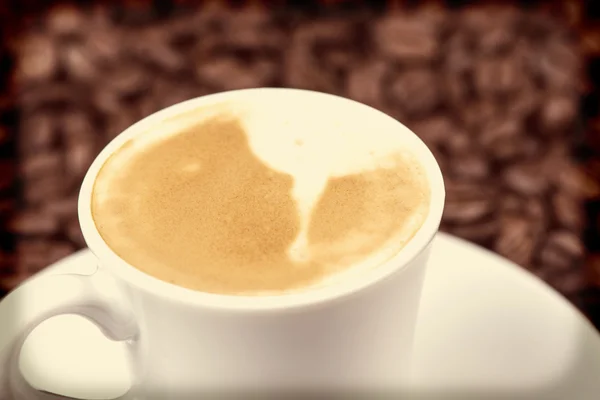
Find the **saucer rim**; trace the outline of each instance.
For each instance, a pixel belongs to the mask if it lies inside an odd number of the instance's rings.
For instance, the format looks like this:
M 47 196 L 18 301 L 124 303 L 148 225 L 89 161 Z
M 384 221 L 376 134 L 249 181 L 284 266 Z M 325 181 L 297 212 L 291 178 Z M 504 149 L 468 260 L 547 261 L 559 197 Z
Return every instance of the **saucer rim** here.
M 467 254 L 471 254 L 475 257 L 483 257 L 493 263 L 497 263 L 496 267 L 503 270 L 502 274 L 509 274 L 511 280 L 526 281 L 536 289 L 531 291 L 531 296 L 537 297 L 544 296 L 547 307 L 545 312 L 550 312 L 561 303 L 567 308 L 563 309 L 573 318 L 573 323 L 581 329 L 587 331 L 587 339 L 600 349 L 600 334 L 593 324 L 578 308 L 559 292 L 534 274 L 513 262 L 483 247 L 465 240 L 440 231 L 435 238 L 432 251 L 434 252 L 449 248 L 459 248 Z M 93 274 L 98 266 L 93 262 L 95 257 L 89 249 L 85 248 L 51 264 L 46 268 L 33 276 L 32 278 L 41 275 L 56 273 L 61 273 L 61 269 L 66 268 L 73 272 L 80 271 L 86 274 Z M 438 261 L 434 261 L 429 265 L 425 280 L 432 269 L 443 268 L 438 257 Z M 424 333 L 419 317 L 416 329 L 416 337 Z M 49 389 L 57 389 L 61 378 L 57 377 L 57 380 L 50 385 L 45 386 Z M 31 379 L 36 372 L 29 370 L 27 374 L 23 371 L 27 380 Z M 36 382 L 30 381 L 34 386 Z

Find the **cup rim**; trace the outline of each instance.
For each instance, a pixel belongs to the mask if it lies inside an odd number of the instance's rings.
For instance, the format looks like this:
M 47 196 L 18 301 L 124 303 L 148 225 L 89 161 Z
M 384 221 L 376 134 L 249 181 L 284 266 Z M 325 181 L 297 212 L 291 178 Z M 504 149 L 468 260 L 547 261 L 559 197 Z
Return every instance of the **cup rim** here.
M 176 302 L 182 302 L 206 308 L 235 310 L 240 312 L 257 311 L 273 311 L 322 305 L 329 302 L 354 295 L 382 282 L 391 276 L 406 269 L 416 257 L 426 249 L 438 230 L 442 215 L 445 198 L 444 182 L 439 166 L 430 150 L 417 135 L 401 123 L 390 116 L 368 105 L 343 97 L 311 90 L 282 88 L 253 88 L 221 92 L 195 98 L 167 107 L 148 116 L 133 124 L 118 135 L 100 152 L 91 165 L 83 180 L 78 199 L 78 210 L 79 220 L 84 238 L 91 252 L 98 258 L 100 266 L 110 271 L 130 285 L 149 293 Z M 256 95 L 262 92 L 284 93 L 285 95 L 330 97 L 332 101 L 368 108 L 368 112 L 380 114 L 376 118 L 385 118 L 393 120 L 399 130 L 411 136 L 412 145 L 418 147 L 419 158 L 430 182 L 430 204 L 428 213 L 422 225 L 408 242 L 396 255 L 377 267 L 360 274 L 360 279 L 346 279 L 321 287 L 285 294 L 261 295 L 253 296 L 216 294 L 198 291 L 166 282 L 143 272 L 119 257 L 103 239 L 97 229 L 91 213 L 92 192 L 97 175 L 108 158 L 126 142 L 155 122 L 201 107 L 242 95 Z

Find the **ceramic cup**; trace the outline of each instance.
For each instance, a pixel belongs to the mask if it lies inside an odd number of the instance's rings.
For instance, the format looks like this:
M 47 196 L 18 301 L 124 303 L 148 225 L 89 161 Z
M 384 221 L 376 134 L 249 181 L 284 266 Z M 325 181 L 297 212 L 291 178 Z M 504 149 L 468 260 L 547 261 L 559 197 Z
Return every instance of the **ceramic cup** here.
M 204 395 L 263 393 L 269 391 L 280 393 L 392 391 L 400 388 L 410 365 L 411 351 L 421 289 L 431 245 L 441 219 L 445 195 L 441 172 L 432 154 L 419 138 L 399 122 L 375 109 L 341 97 L 303 90 L 262 88 L 225 92 L 189 100 L 162 110 L 131 126 L 107 145 L 92 164 L 82 184 L 78 206 L 79 220 L 87 244 L 97 259 L 97 271 L 91 275 L 68 274 L 33 277 L 9 294 L 0 305 L 0 398 L 26 400 L 60 398 L 33 389 L 19 373 L 18 356 L 26 336 L 44 320 L 60 314 L 78 314 L 91 320 L 112 340 L 126 341 L 130 353 L 131 367 L 136 378 L 131 390 L 123 397 L 129 399 L 167 399 L 200 398 Z M 281 97 L 282 108 L 292 98 L 295 104 L 318 104 L 327 112 L 317 118 L 366 119 L 379 129 L 388 129 L 404 137 L 424 167 L 431 186 L 431 200 L 429 212 L 422 226 L 404 248 L 381 266 L 318 289 L 277 296 L 242 297 L 202 293 L 161 281 L 136 269 L 117 256 L 102 239 L 92 218 L 90 205 L 93 185 L 101 166 L 124 143 L 160 121 L 221 101 L 266 94 Z

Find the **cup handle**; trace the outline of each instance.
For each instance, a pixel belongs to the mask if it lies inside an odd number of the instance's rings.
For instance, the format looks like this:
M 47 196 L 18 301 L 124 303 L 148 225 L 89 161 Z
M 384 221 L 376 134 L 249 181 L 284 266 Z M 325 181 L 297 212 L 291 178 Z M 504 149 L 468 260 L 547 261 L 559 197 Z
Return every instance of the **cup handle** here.
M 32 387 L 21 374 L 18 365 L 20 351 L 28 335 L 40 324 L 50 318 L 63 314 L 77 314 L 94 322 L 108 338 L 118 341 L 137 340 L 139 333 L 139 328 L 133 311 L 127 298 L 110 275 L 100 269 L 91 275 L 69 274 L 45 275 L 32 278 L 25 282 L 10 293 L 0 303 L 0 377 L 0 400 L 58 400 L 66 397 L 39 391 Z

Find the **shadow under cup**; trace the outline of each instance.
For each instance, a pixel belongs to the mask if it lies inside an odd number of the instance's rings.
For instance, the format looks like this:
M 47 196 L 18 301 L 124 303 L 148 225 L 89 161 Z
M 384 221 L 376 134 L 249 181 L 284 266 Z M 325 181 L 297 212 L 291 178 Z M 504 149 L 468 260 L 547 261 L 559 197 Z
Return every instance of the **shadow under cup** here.
M 138 391 L 168 396 L 177 393 L 194 395 L 200 391 L 309 390 L 383 389 L 396 387 L 407 373 L 421 287 L 431 243 L 440 223 L 444 201 L 444 188 L 441 172 L 432 154 L 417 136 L 396 120 L 372 108 L 354 101 L 326 94 L 295 89 L 260 88 L 226 92 L 190 100 L 165 109 L 135 124 L 113 140 L 95 160 L 85 178 L 80 193 L 78 208 L 81 226 L 86 242 L 99 261 L 100 269 L 110 275 L 129 300 L 127 305 L 136 317 L 139 329 L 134 360 L 140 371 Z M 421 226 L 400 251 L 379 261 L 377 267 L 364 270 L 349 269 L 342 279 L 306 290 L 260 295 L 226 295 L 191 289 L 159 279 L 132 266 L 111 249 L 99 232 L 92 216 L 92 195 L 96 179 L 108 159 L 134 138 L 155 139 L 166 132 L 155 128 L 180 129 L 179 119 L 224 103 L 249 104 L 252 111 L 259 104 L 266 113 L 255 124 L 270 117 L 267 132 L 277 131 L 273 124 L 287 119 L 293 125 L 302 112 L 303 130 L 348 127 L 360 131 L 387 135 L 392 143 L 400 142 L 418 159 L 429 183 L 430 195 L 429 210 Z M 253 145 L 266 145 L 266 138 L 259 137 Z M 285 142 L 275 144 L 284 148 Z

